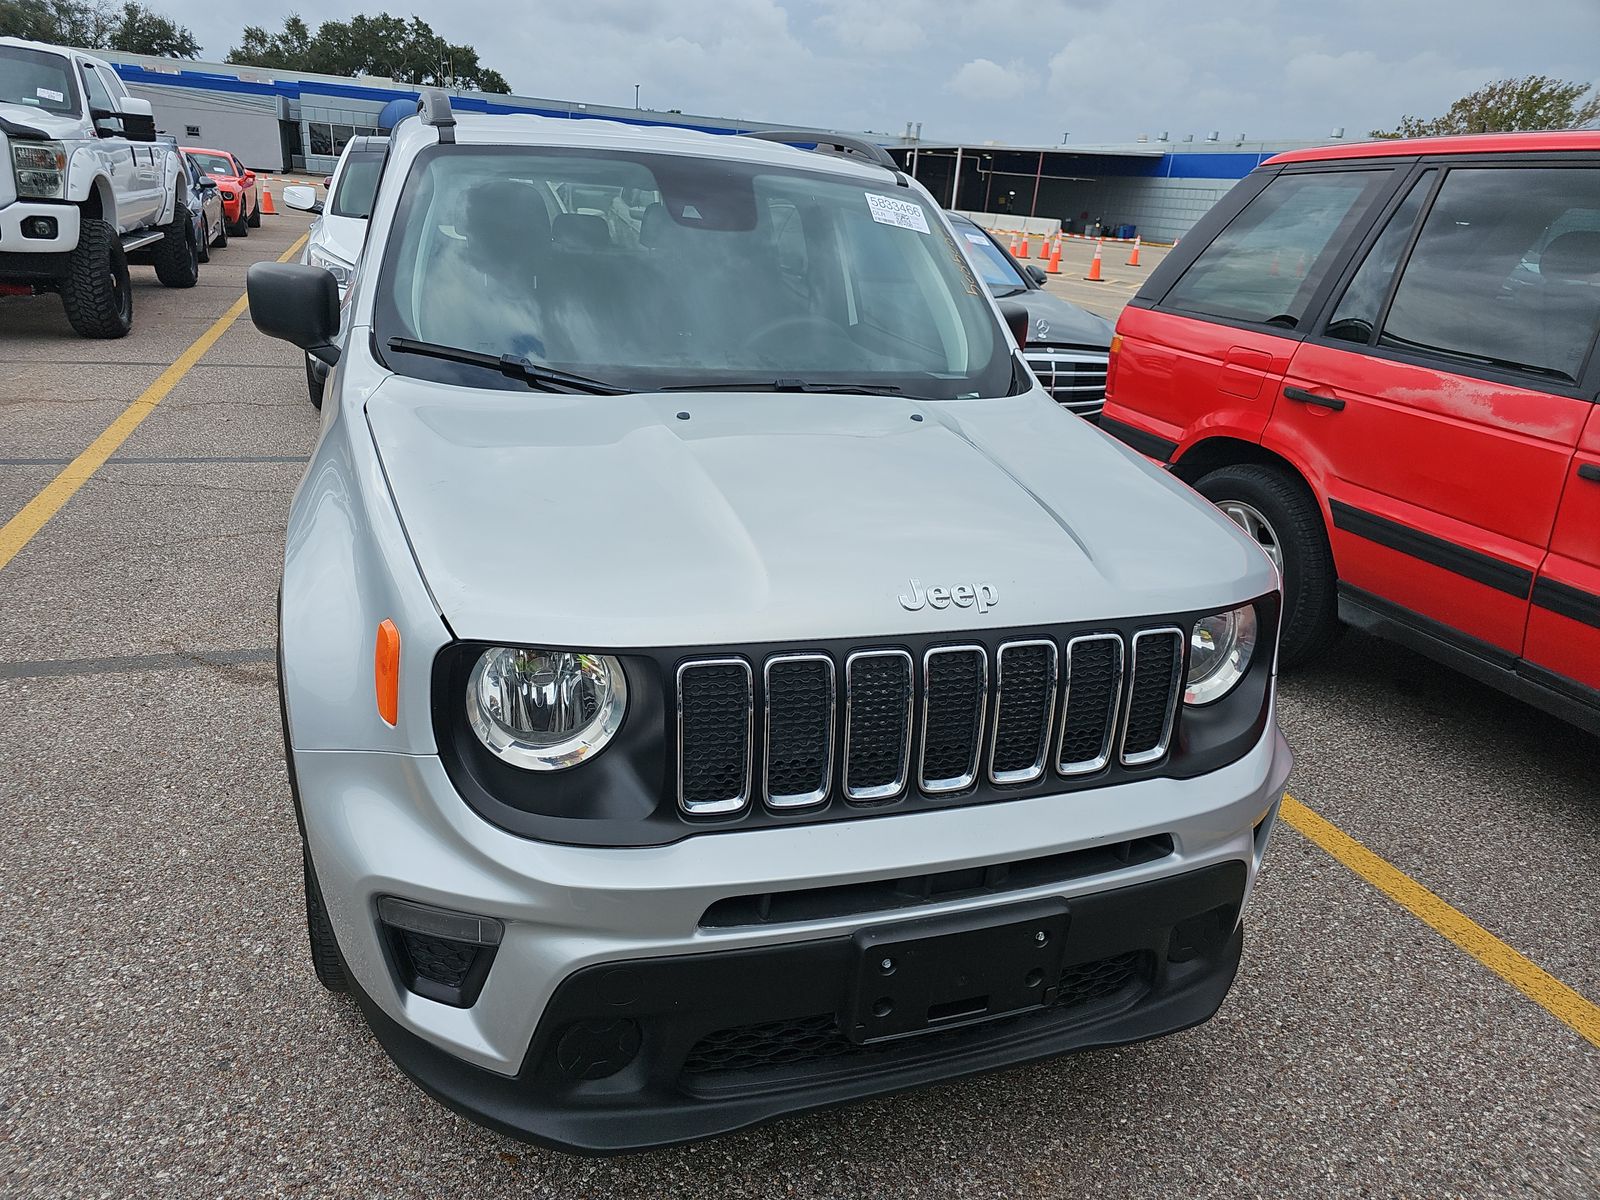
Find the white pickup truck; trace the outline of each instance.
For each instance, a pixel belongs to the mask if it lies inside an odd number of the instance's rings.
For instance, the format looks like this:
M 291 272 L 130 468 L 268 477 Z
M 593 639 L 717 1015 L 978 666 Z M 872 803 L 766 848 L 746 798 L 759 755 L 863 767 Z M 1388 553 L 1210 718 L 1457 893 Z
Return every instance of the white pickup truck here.
M 150 102 L 130 96 L 110 64 L 76 50 L 0 37 L 0 295 L 59 293 L 72 327 L 84 337 L 114 338 L 126 335 L 132 326 L 133 300 L 128 269 L 130 262 L 151 263 L 166 287 L 192 287 L 198 276 L 200 250 L 186 206 L 178 149 L 168 140 L 158 140 Z

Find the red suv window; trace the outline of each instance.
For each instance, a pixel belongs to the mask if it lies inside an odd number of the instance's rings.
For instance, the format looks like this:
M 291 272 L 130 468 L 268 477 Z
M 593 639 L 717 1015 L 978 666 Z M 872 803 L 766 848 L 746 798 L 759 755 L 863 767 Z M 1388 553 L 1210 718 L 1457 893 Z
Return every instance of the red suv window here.
M 1283 175 L 1272 181 L 1195 260 L 1166 297 L 1163 307 L 1193 314 L 1294 327 L 1301 321 L 1333 256 L 1391 173 L 1386 170 L 1352 170 Z

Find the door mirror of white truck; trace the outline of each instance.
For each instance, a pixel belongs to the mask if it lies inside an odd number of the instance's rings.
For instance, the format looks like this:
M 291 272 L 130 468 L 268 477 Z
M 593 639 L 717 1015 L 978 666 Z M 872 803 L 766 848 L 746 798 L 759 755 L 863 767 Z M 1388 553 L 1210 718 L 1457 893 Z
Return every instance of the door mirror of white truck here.
M 90 116 L 97 130 L 102 133 L 120 134 L 130 140 L 153 142 L 158 137 L 151 102 L 133 97 L 122 97 L 115 101 L 117 107 L 115 111 L 96 108 L 90 109 Z
M 308 185 L 288 185 L 283 188 L 282 198 L 285 205 L 290 208 L 306 212 L 314 211 L 317 204 L 316 189 Z

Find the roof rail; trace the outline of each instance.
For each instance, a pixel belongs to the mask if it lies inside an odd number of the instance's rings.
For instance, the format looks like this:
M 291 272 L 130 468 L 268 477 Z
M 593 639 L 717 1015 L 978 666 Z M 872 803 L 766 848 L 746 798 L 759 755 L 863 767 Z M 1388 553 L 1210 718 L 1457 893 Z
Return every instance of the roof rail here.
M 434 127 L 438 130 L 438 139 L 441 144 L 451 144 L 455 142 L 454 128 L 456 124 L 448 95 L 441 90 L 434 88 L 424 88 L 419 91 L 418 102 L 418 111 L 424 124 Z
M 848 157 L 859 157 L 893 172 L 902 187 L 907 185 L 897 163 L 882 146 L 860 137 L 821 130 L 793 129 L 751 131 L 740 136 L 794 146 L 815 145 L 818 150 Z

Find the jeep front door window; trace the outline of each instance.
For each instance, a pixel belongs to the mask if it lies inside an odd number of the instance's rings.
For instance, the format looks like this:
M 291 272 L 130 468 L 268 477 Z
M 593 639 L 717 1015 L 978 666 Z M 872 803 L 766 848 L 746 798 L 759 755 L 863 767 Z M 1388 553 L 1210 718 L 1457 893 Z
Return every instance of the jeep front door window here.
M 68 59 L 61 55 L 18 46 L 0 45 L 0 103 L 32 108 L 59 115 L 76 117 L 81 114 L 77 89 L 73 82 Z

